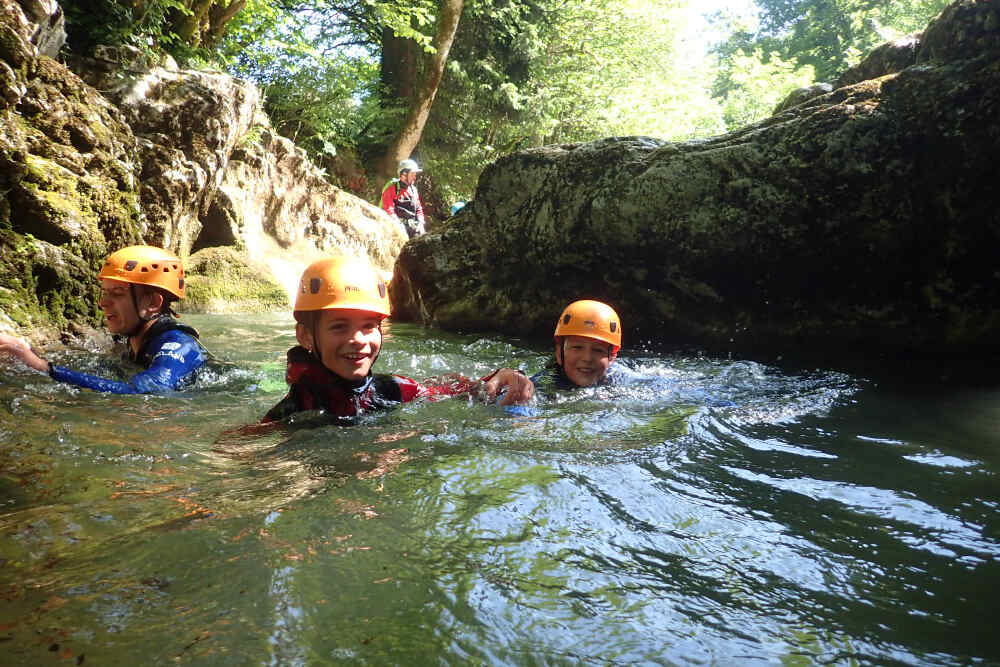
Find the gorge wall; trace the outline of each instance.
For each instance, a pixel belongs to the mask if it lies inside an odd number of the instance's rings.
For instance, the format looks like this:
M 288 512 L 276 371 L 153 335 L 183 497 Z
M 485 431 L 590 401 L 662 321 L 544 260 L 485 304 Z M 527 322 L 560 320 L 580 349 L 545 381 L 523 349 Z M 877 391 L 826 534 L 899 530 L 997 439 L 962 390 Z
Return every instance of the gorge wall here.
M 446 328 L 549 337 L 562 307 L 576 298 L 596 298 L 613 304 L 622 315 L 627 347 L 649 340 L 694 344 L 719 350 L 806 348 L 821 353 L 895 348 L 947 355 L 1000 347 L 1000 269 L 996 260 L 1000 231 L 1000 193 L 995 164 L 1000 151 L 1000 5 L 984 0 L 956 0 L 914 40 L 879 49 L 832 87 L 817 86 L 761 122 L 709 140 L 673 143 L 639 136 L 525 150 L 497 161 L 482 174 L 473 202 L 438 230 L 405 245 L 391 287 L 394 317 L 424 321 Z
M 170 59 L 152 63 L 141 52 L 124 49 L 98 49 L 92 57 L 63 64 L 54 60 L 65 37 L 60 8 L 49 0 L 4 0 L 0 23 L 0 326 L 7 329 L 97 321 L 97 271 L 108 253 L 132 242 L 164 246 L 185 258 L 205 247 L 230 247 L 257 272 L 284 281 L 294 280 L 311 254 L 339 251 L 363 255 L 383 270 L 389 270 L 407 235 L 380 209 L 329 184 L 302 151 L 270 128 L 255 87 L 220 73 L 181 70 Z

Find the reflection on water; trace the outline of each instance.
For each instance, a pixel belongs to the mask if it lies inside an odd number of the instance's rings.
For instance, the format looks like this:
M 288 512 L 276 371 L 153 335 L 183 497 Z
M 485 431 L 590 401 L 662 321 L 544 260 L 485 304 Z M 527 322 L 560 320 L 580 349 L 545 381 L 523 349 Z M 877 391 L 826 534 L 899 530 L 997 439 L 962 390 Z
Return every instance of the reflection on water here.
M 191 316 L 211 349 L 225 361 L 192 392 L 171 397 L 111 396 L 76 390 L 20 369 L 0 368 L 0 518 L 3 608 L 0 614 L 0 656 L 9 664 L 168 662 L 216 664 L 456 663 L 521 664 L 551 663 L 884 664 L 966 664 L 1000 662 L 1000 650 L 990 635 L 993 590 L 1000 584 L 998 500 L 1000 390 L 989 388 L 907 386 L 823 369 L 790 371 L 746 361 L 647 354 L 626 356 L 623 362 L 646 378 L 631 386 L 587 389 L 541 401 L 534 416 L 517 416 L 470 398 L 404 406 L 389 414 L 365 417 L 359 425 L 247 430 L 284 392 L 284 352 L 293 342 L 291 317 Z M 420 379 L 452 370 L 478 377 L 503 364 L 539 370 L 547 355 L 495 338 L 461 336 L 395 324 L 378 366 Z M 59 360 L 77 368 L 115 372 L 116 362 L 67 350 Z

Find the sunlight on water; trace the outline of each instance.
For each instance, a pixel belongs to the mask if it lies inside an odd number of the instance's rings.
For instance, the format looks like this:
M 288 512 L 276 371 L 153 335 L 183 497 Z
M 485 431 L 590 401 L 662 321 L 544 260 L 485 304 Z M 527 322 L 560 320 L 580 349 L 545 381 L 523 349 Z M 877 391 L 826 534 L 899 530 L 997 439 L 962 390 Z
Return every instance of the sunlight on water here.
M 220 361 L 192 391 L 168 397 L 102 395 L 63 386 L 23 369 L 0 366 L 0 562 L 3 566 L 0 652 L 5 664 L 122 664 L 145 663 L 248 664 L 776 664 L 982 664 L 1000 661 L 991 633 L 992 592 L 1000 582 L 997 390 L 964 387 L 919 388 L 823 369 L 783 369 L 749 361 L 643 353 L 621 360 L 640 377 L 632 383 L 543 396 L 524 414 L 512 414 L 475 396 L 405 406 L 346 427 L 304 421 L 297 427 L 257 432 L 248 428 L 284 394 L 284 352 L 295 343 L 290 315 L 189 317 Z M 547 352 L 497 337 L 465 336 L 391 323 L 378 368 L 420 379 L 453 371 L 477 378 L 504 364 L 533 373 L 548 363 Z M 54 358 L 74 368 L 121 376 L 129 374 L 110 354 L 62 350 Z

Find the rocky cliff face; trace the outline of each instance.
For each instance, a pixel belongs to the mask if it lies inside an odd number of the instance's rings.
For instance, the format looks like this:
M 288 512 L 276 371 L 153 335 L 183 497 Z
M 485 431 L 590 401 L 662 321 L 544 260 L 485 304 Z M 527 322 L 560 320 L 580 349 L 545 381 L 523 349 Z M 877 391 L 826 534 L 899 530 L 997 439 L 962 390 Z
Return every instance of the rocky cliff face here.
M 272 132 L 260 108 L 256 88 L 219 73 L 179 70 L 174 62 L 150 63 L 135 51 L 98 49 L 93 58 L 64 65 L 52 59 L 62 42 L 62 12 L 52 0 L 4 0 L 0 20 L 0 326 L 58 324 L 79 320 L 96 320 L 96 272 L 107 253 L 126 244 L 143 242 L 169 248 L 184 257 L 202 247 L 233 246 L 257 266 L 267 266 L 265 253 L 275 254 L 293 246 L 297 260 L 311 253 L 342 251 L 367 255 L 378 266 L 388 270 L 406 239 L 401 227 L 375 207 L 328 184 L 299 148 Z
M 952 353 L 983 345 L 996 349 L 1000 331 L 1000 279 L 996 259 L 1000 230 L 1000 197 L 995 164 L 1000 145 L 1000 9 L 994 1 L 958 0 L 925 30 L 908 67 L 878 53 L 894 69 L 877 77 L 870 62 L 856 70 L 873 77 L 817 95 L 762 122 L 710 140 L 674 144 L 647 138 L 619 138 L 519 152 L 497 162 L 482 174 L 474 201 L 437 232 L 408 243 L 398 261 L 391 291 L 395 317 L 426 320 L 444 327 L 549 336 L 562 306 L 576 298 L 597 298 L 614 304 L 624 319 L 627 346 L 651 338 L 732 349 L 806 347 L 813 350 L 897 346 Z

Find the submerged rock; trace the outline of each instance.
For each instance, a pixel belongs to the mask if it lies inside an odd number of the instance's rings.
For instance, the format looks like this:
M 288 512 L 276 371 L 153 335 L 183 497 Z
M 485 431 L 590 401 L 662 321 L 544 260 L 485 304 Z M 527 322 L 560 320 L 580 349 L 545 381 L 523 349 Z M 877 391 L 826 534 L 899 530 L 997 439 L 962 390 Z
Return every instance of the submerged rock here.
M 642 137 L 618 138 L 520 152 L 497 161 L 482 173 L 474 201 L 438 231 L 408 242 L 399 258 L 391 290 L 394 318 L 423 320 L 447 328 L 549 336 L 562 306 L 576 298 L 595 298 L 611 302 L 622 314 L 628 347 L 648 338 L 732 349 L 805 347 L 820 350 L 902 346 L 946 354 L 982 345 L 995 349 L 1000 338 L 1000 274 L 996 260 L 1000 231 L 1000 194 L 994 168 L 1000 145 L 1000 9 L 995 2 L 961 0 L 950 6 L 924 33 L 915 64 L 896 73 L 838 88 L 740 130 L 705 141 L 670 143 Z

